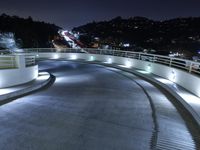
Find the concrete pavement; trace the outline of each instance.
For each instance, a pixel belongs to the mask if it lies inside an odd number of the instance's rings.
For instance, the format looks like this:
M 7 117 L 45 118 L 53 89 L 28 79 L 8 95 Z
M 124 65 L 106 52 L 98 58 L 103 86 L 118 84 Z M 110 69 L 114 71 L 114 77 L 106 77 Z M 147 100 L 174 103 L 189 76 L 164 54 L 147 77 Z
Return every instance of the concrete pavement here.
M 165 94 L 157 88 L 151 84 L 130 73 L 123 72 L 117 69 L 108 68 L 98 65 L 66 61 L 44 61 L 39 64 L 41 70 L 49 72 L 56 77 L 55 83 L 47 89 L 18 99 L 10 103 L 0 106 L 0 149 L 13 150 L 21 150 L 25 149 L 36 150 L 67 150 L 130 150 L 167 149 L 193 149 L 198 148 L 190 130 L 184 119 L 179 113 L 176 108 Z

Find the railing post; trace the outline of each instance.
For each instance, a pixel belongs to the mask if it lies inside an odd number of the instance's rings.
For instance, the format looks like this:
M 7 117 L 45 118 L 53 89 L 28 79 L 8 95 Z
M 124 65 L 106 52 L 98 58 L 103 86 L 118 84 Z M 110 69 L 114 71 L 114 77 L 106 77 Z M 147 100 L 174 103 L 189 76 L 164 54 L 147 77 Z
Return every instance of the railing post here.
M 17 60 L 15 60 L 17 64 L 17 67 L 20 68 L 25 68 L 26 67 L 25 56 L 23 55 L 19 55 L 15 56 L 15 58 Z
M 140 60 L 141 58 L 141 54 L 139 53 L 138 59 Z
M 190 63 L 189 69 L 189 73 L 193 72 L 192 71 L 192 69 L 193 63 Z
M 11 57 L 12 65 L 13 68 L 15 68 L 15 66 L 14 57 Z
M 154 55 L 153 58 L 153 64 L 155 61 L 156 57 Z
M 170 58 L 170 62 L 169 65 L 171 68 L 172 62 L 172 58 Z
M 128 52 L 125 52 L 125 57 L 128 58 Z

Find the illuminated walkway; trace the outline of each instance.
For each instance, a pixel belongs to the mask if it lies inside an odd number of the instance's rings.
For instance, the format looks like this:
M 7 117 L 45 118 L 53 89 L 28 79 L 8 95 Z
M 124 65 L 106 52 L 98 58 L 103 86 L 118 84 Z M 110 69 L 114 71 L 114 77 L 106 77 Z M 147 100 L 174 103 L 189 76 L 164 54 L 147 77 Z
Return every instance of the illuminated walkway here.
M 187 120 L 182 120 L 187 118 L 184 111 L 180 113 L 168 99 L 173 100 L 169 97 L 166 97 L 161 91 L 149 83 L 131 74 L 114 69 L 97 65 L 66 61 L 46 61 L 40 63 L 40 69 L 52 73 L 56 78 L 55 83 L 50 87 L 34 94 L 24 97 L 0 107 L 0 149 L 4 150 L 25 150 L 29 149 L 38 150 L 53 150 L 57 149 L 62 150 L 145 150 L 157 148 L 158 149 L 192 149 L 199 148 L 193 136 L 196 131 L 195 127 L 192 126 L 192 122 L 186 124 Z

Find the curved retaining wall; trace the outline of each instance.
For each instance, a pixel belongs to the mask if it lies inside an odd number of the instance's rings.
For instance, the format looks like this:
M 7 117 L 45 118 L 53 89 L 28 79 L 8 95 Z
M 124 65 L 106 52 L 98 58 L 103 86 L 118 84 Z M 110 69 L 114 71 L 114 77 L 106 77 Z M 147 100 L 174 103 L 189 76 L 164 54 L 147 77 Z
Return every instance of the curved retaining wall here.
M 7 94 L 0 95 L 0 105 L 3 104 L 7 103 L 11 101 L 17 97 L 21 97 L 22 96 L 30 93 L 40 89 L 46 86 L 52 82 L 54 81 L 54 77 L 48 73 L 46 71 L 45 73 L 45 78 L 40 82 L 36 82 L 30 85 L 26 86 L 22 87 L 24 88 L 17 89 L 11 92 L 5 93 Z
M 39 53 L 37 58 L 42 58 L 61 59 L 70 59 L 68 60 L 82 59 L 90 61 L 98 61 L 112 63 L 123 65 L 130 67 L 130 66 L 138 69 L 146 71 L 146 73 L 150 72 L 163 78 L 165 78 L 178 84 L 194 94 L 200 97 L 200 78 L 194 75 L 179 69 L 174 68 L 159 64 L 140 60 L 114 56 L 106 55 L 93 54 L 75 53 Z
M 0 70 L 0 88 L 3 88 L 17 85 L 26 83 L 31 81 L 37 78 L 38 74 L 38 66 L 36 65 L 34 66 L 22 68 L 12 69 L 8 69 Z

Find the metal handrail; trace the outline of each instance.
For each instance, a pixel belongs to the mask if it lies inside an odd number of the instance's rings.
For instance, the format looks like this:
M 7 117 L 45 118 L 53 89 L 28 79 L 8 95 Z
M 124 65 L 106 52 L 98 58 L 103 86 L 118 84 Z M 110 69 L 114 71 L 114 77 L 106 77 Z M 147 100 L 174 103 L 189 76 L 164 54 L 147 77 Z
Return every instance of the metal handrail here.
M 33 66 L 36 64 L 35 57 L 36 56 L 30 55 L 26 55 L 25 58 L 25 63 L 26 67 Z
M 19 59 L 18 61 L 17 56 L 17 55 L 11 54 L 13 55 L 0 55 L 0 69 L 14 69 L 19 67 L 18 64 Z M 25 67 L 34 66 L 36 63 L 35 59 L 35 55 L 26 55 L 24 56 L 25 62 Z
M 169 66 L 170 67 L 174 67 L 183 70 L 187 71 L 190 73 L 200 74 L 200 63 L 189 60 L 171 57 L 167 56 L 157 55 L 139 52 L 127 51 L 120 50 L 104 49 L 98 49 L 88 48 L 78 49 L 68 48 L 58 49 L 60 50 L 53 48 L 30 48 L 26 49 L 23 49 L 23 50 L 25 54 L 30 53 L 35 53 L 33 54 L 42 53 L 85 53 L 91 54 L 108 55 L 122 57 L 124 57 L 146 61 L 155 63 Z
M 0 55 L 0 69 L 12 69 L 10 68 L 14 69 L 12 68 L 17 68 L 16 61 L 16 57 L 13 55 Z

